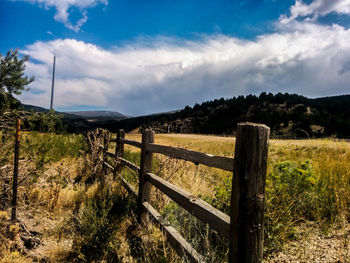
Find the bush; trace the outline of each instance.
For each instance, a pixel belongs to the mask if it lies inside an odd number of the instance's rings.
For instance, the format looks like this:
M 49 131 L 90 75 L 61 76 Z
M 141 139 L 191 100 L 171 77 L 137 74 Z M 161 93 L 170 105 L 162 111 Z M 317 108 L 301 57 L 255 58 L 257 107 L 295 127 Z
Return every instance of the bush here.
M 116 234 L 120 226 L 120 223 L 124 216 L 129 213 L 132 207 L 132 204 L 128 198 L 120 194 L 121 189 L 114 189 L 109 185 L 97 184 L 99 185 L 93 185 L 89 188 L 94 188 L 92 193 L 86 195 L 82 210 L 78 217 L 72 217 L 69 222 L 69 227 L 73 226 L 74 240 L 73 246 L 74 250 L 77 254 L 78 258 L 86 262 L 91 262 L 97 259 L 101 260 L 110 258 L 117 257 L 116 243 Z
M 285 161 L 280 163 L 275 164 L 272 172 L 267 175 L 266 190 L 265 223 L 265 243 L 264 247 L 266 252 L 271 252 L 280 249 L 283 243 L 286 239 L 296 237 L 295 224 L 301 220 L 312 220 L 319 216 L 317 207 L 319 199 L 317 188 L 318 181 L 313 172 L 310 160 L 299 165 L 291 161 Z
M 279 206 L 284 206 L 287 204 L 290 211 L 295 219 L 304 218 L 312 220 L 316 217 L 315 209 L 314 205 L 317 200 L 317 179 L 313 173 L 310 161 L 306 161 L 299 166 L 294 162 L 290 161 L 280 162 L 274 165 L 273 172 L 268 175 L 266 192 L 267 198 L 271 203 L 268 205 Z
M 29 125 L 31 129 L 31 130 L 43 132 L 61 132 L 65 130 L 65 127 L 64 127 L 62 122 L 63 114 L 58 114 L 53 110 L 51 110 L 45 113 L 40 112 L 29 116 Z
M 205 200 L 218 209 L 223 212 L 227 214 L 229 214 L 230 210 L 231 194 L 232 188 L 232 176 L 230 173 L 230 175 L 224 178 L 221 185 L 219 185 L 215 186 L 214 191 L 214 196 L 215 196 L 212 200 L 210 197 L 206 197 Z
M 78 157 L 83 152 L 87 150 L 87 146 L 82 135 L 69 134 L 67 135 L 60 135 L 52 133 L 47 133 L 43 134 L 35 132 L 28 133 L 24 133 L 20 148 L 22 155 L 34 160 L 38 168 L 43 166 L 44 164 L 52 162 L 56 162 L 60 160 L 65 157 Z

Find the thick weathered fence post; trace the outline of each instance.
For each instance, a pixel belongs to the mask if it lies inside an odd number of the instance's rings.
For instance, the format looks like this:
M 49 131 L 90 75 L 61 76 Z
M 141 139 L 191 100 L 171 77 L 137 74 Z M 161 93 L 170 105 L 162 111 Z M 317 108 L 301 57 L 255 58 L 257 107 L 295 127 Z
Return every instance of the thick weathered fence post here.
M 122 129 L 121 129 L 117 132 L 116 147 L 115 151 L 116 165 L 116 172 L 120 172 L 121 170 L 122 165 L 118 162 L 118 157 L 122 157 L 123 159 L 124 151 L 124 143 L 120 140 L 125 138 L 125 131 Z
M 16 221 L 16 217 L 17 197 L 18 177 L 18 171 L 19 153 L 20 133 L 20 119 L 17 119 L 16 122 L 16 131 L 14 159 L 14 168 L 13 185 L 12 202 L 11 221 L 14 222 Z
M 267 163 L 269 134 L 270 130 L 266 125 L 250 123 L 238 123 L 234 160 L 234 168 L 232 185 L 230 234 L 229 257 L 229 263 L 249 263 L 262 262 L 263 252 L 264 203 L 265 186 Z
M 152 162 L 153 154 L 150 152 L 146 151 L 146 145 L 149 143 L 153 143 L 154 141 L 154 133 L 151 129 L 147 129 L 143 131 L 142 136 L 141 160 L 140 166 L 139 181 L 138 206 L 138 213 L 139 211 L 138 218 L 139 222 L 147 220 L 147 215 L 144 211 L 142 203 L 145 201 L 149 201 L 150 197 L 151 184 L 146 180 L 145 176 L 147 172 L 152 172 Z

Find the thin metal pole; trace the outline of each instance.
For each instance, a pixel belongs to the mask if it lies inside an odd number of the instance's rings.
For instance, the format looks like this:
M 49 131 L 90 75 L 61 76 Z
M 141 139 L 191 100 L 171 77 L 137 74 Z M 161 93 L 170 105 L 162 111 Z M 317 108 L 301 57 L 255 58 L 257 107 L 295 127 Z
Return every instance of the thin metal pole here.
M 19 153 L 20 133 L 20 128 L 21 122 L 20 124 L 20 119 L 17 119 L 16 122 L 16 135 L 15 144 L 14 163 L 14 167 L 13 186 L 12 205 L 12 209 L 11 218 L 12 222 L 16 221 L 16 214 L 17 198 L 17 194 L 18 174 L 18 167 Z
M 56 57 L 54 54 L 53 67 L 52 82 L 51 96 L 50 109 L 51 110 L 53 109 L 53 105 L 54 89 L 55 73 L 55 65 Z

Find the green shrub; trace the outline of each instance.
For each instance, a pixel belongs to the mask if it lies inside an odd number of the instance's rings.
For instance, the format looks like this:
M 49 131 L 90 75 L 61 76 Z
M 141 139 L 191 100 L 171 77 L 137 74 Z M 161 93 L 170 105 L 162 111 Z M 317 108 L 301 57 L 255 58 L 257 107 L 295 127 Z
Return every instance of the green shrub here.
M 265 221 L 265 241 L 264 248 L 267 253 L 280 249 L 283 243 L 287 239 L 294 238 L 296 234 L 295 223 L 304 220 L 312 220 L 319 216 L 317 207 L 319 199 L 317 188 L 318 181 L 313 172 L 310 160 L 299 165 L 291 161 L 285 161 L 280 163 L 275 164 L 272 172 L 267 175 L 266 190 Z
M 223 181 L 219 181 L 222 183 L 214 187 L 214 198 L 207 197 L 203 199 L 221 211 L 229 215 L 231 197 L 232 185 L 232 175 L 230 174 L 229 176 L 225 177 Z
M 288 209 L 292 212 L 294 219 L 302 218 L 315 219 L 316 214 L 314 205 L 317 200 L 317 179 L 313 173 L 310 161 L 306 161 L 299 166 L 294 162 L 290 161 L 285 161 L 274 165 L 273 172 L 268 174 L 266 192 L 267 198 L 271 203 L 268 205 L 283 206 L 288 205 Z
M 61 132 L 65 130 L 65 127 L 64 127 L 62 122 L 63 114 L 58 114 L 53 110 L 51 110 L 47 112 L 38 113 L 31 115 L 29 115 L 29 123 L 30 129 L 34 131 L 47 132 Z
M 115 236 L 120 226 L 120 223 L 125 215 L 129 213 L 133 205 L 129 198 L 120 194 L 121 189 L 114 189 L 108 184 L 103 185 L 101 183 L 91 197 L 86 197 L 81 212 L 78 217 L 72 217 L 68 222 L 71 228 L 73 226 L 74 241 L 73 246 L 74 250 L 77 254 L 78 258 L 86 262 L 92 262 L 93 260 L 100 259 L 96 262 L 102 262 L 111 258 L 117 258 L 117 253 L 116 249 L 117 245 Z
M 65 157 L 77 157 L 88 148 L 82 135 L 70 134 L 65 135 L 61 135 L 53 133 L 46 133 L 42 134 L 36 132 L 24 133 L 22 140 L 20 148 L 21 152 L 21 156 L 25 156 L 35 161 L 37 166 L 38 167 L 42 167 L 45 163 L 56 162 L 60 160 Z

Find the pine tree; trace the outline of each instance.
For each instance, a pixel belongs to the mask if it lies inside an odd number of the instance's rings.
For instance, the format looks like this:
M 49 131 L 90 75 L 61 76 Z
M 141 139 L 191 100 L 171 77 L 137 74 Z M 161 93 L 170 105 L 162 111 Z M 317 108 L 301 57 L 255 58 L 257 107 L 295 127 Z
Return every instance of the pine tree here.
M 18 58 L 18 50 L 16 49 L 15 51 L 11 50 L 7 52 L 6 56 L 4 58 L 0 53 L 0 113 L 14 105 L 18 104 L 18 100 L 13 97 L 13 94 L 20 95 L 22 91 L 29 90 L 24 87 L 34 80 L 34 76 L 29 78 L 24 75 L 25 66 L 25 62 L 29 60 L 29 56 L 25 56 L 22 58 Z

